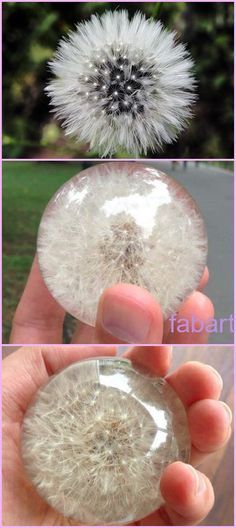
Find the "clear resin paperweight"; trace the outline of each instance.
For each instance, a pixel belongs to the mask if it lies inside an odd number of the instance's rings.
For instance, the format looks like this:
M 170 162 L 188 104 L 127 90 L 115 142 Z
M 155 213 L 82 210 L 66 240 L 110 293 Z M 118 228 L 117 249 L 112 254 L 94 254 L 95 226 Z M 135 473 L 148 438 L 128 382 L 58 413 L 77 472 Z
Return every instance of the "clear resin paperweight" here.
M 135 522 L 156 510 L 162 503 L 159 483 L 164 468 L 170 463 L 179 460 L 188 463 L 190 446 L 186 415 L 183 405 L 171 387 L 163 378 L 153 377 L 139 370 L 128 360 L 107 357 L 86 360 L 74 363 L 50 379 L 48 383 L 39 391 L 24 418 L 22 434 L 22 456 L 28 475 L 40 494 L 48 504 L 67 518 L 85 525 L 118 525 Z
M 149 291 L 160 304 L 165 318 L 177 310 L 185 297 L 197 287 L 206 264 L 207 250 L 207 242 L 203 219 L 193 199 L 180 184 L 155 168 L 148 167 L 132 162 L 108 162 L 99 164 L 85 170 L 65 183 L 56 193 L 49 203 L 43 215 L 39 229 L 37 246 L 39 263 L 42 275 L 49 290 L 66 311 L 85 323 L 95 325 L 97 309 L 99 298 L 105 288 L 120 283 L 128 283 L 137 285 Z

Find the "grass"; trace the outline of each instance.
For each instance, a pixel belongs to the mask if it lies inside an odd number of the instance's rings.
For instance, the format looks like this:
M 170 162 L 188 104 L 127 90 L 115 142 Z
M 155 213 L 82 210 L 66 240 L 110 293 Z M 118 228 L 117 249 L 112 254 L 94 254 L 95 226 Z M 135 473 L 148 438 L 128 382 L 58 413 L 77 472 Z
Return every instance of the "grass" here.
M 36 249 L 36 242 L 38 226 L 45 207 L 56 190 L 66 181 L 82 169 L 82 163 L 70 162 L 20 162 L 3 162 L 2 186 L 3 190 L 3 343 L 8 343 L 12 319 L 25 285 Z
M 216 166 L 222 169 L 224 169 L 228 170 L 232 172 L 234 172 L 234 162 L 232 161 L 222 161 L 214 160 L 216 161 L 212 161 L 209 163 L 213 166 Z M 208 164 L 208 162 L 205 163 Z

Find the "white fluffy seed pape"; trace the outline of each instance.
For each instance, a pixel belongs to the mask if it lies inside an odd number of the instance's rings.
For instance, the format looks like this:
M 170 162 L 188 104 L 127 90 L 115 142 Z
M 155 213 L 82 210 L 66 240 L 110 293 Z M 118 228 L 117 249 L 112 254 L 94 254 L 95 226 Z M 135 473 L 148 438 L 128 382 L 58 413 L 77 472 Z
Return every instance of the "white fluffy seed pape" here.
M 56 115 L 62 122 L 67 134 L 87 143 L 102 156 L 112 155 L 119 148 L 123 148 L 134 155 L 147 154 L 148 150 L 155 152 L 161 150 L 164 144 L 169 144 L 176 140 L 180 131 L 185 128 L 192 113 L 191 108 L 194 101 L 195 80 L 192 73 L 193 63 L 185 46 L 181 43 L 177 43 L 176 34 L 163 28 L 162 23 L 147 18 L 139 12 L 129 22 L 128 11 L 122 10 L 113 12 L 107 12 L 100 17 L 93 15 L 90 20 L 77 25 L 77 29 L 61 40 L 53 60 L 48 64 L 55 77 L 46 88 Z
M 177 309 L 184 298 L 197 287 L 206 263 L 207 243 L 203 220 L 192 198 L 176 181 L 157 170 L 131 162 L 121 163 L 112 162 L 104 164 L 99 164 L 82 172 L 67 182 L 53 197 L 43 215 L 39 229 L 37 250 L 42 275 L 52 295 L 66 310 L 80 320 L 94 326 L 99 298 L 105 288 L 120 283 L 135 284 L 149 291 L 159 303 L 166 318 Z
M 154 511 L 162 502 L 159 483 L 162 471 L 170 463 L 177 460 L 188 462 L 190 446 L 186 415 L 183 405 L 169 385 L 162 378 L 151 378 L 137 372 L 129 362 L 116 359 L 103 358 L 75 363 L 51 379 L 45 387 L 40 390 L 24 418 L 22 436 L 22 456 L 28 475 L 42 497 L 54 508 L 66 517 L 87 525 L 102 525 L 131 523 Z

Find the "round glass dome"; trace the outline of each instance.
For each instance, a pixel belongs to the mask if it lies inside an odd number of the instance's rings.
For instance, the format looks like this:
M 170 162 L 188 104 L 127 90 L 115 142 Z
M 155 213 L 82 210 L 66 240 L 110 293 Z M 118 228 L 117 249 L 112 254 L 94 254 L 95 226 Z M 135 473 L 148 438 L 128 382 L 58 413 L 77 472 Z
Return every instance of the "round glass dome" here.
M 109 162 L 96 165 L 82 172 L 68 181 L 58 190 L 49 203 L 43 215 L 39 228 L 37 249 L 40 269 L 48 289 L 65 310 L 88 325 L 95 325 L 97 308 L 100 295 L 106 288 L 119 283 L 135 284 L 149 291 L 161 306 L 164 318 L 176 311 L 185 297 L 197 288 L 206 264 L 207 250 L 207 241 L 203 220 L 193 199 L 179 183 L 156 169 L 131 162 Z
M 185 409 L 174 391 L 165 380 L 140 371 L 128 360 L 107 357 L 86 360 L 74 363 L 50 379 L 46 385 L 40 389 L 24 417 L 22 436 L 22 456 L 28 475 L 42 497 L 55 509 L 66 517 L 85 525 L 111 525 L 131 523 L 144 517 L 158 508 L 162 502 L 159 483 L 162 472 L 169 463 L 180 460 L 188 463 L 190 444 Z

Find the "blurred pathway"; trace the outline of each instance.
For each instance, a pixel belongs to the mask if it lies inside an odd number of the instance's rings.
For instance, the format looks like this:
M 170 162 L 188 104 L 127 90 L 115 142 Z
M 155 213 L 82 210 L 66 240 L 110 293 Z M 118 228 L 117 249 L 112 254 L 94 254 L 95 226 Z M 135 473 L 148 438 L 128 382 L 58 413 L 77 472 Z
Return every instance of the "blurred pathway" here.
M 154 162 L 154 165 L 176 179 L 185 186 L 196 201 L 203 215 L 206 225 L 208 236 L 209 246 L 208 265 L 210 272 L 210 280 L 205 292 L 213 301 L 215 308 L 215 317 L 228 318 L 233 312 L 233 173 L 227 170 L 201 163 L 196 166 L 195 162 L 188 162 L 185 168 L 182 161 L 174 164 L 168 161 L 161 161 L 159 162 Z M 225 331 L 221 334 L 212 334 L 209 342 L 216 343 L 233 343 L 233 336 L 229 330 L 229 325 L 225 324 Z

